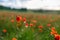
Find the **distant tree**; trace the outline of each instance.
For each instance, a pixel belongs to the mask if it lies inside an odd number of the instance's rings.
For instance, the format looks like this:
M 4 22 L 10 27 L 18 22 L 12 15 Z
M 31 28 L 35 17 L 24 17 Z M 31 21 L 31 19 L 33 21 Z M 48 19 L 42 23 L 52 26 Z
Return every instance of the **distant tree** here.
M 21 8 L 20 11 L 27 11 L 27 9 L 25 8 Z
M 1 9 L 9 10 L 12 8 L 8 7 L 7 7 L 0 5 L 0 9 L 3 10 Z
M 4 8 L 1 4 L 0 7 L 0 9 L 3 9 Z

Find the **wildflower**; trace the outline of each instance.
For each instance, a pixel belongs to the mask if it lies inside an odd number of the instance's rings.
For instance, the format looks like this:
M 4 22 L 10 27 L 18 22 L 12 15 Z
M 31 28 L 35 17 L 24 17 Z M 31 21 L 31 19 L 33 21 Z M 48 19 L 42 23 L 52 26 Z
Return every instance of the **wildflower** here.
M 55 40 L 59 40 L 59 35 L 58 34 L 54 34 L 56 35 L 54 36 Z
M 51 35 L 53 35 L 57 34 L 57 32 L 53 26 L 51 29 Z
M 5 29 L 3 29 L 3 32 L 6 33 L 8 31 Z
M 33 25 L 31 22 L 30 24 L 31 28 Z
M 23 18 L 23 22 L 26 23 L 26 18 Z
M 12 40 L 18 40 L 16 38 L 12 38 Z
M 17 16 L 16 18 L 17 22 L 21 22 L 19 21 L 23 19 L 22 18 L 21 16 Z
M 33 23 L 37 23 L 37 21 L 36 20 L 32 20 Z
M 55 31 L 51 31 L 51 35 L 54 35 L 58 33 Z
M 14 19 L 11 19 L 11 22 L 14 23 Z
M 53 27 L 50 29 L 55 31 L 55 27 Z
M 25 25 L 26 29 L 28 27 L 28 23 L 26 23 Z
M 47 24 L 48 27 L 52 26 L 50 25 L 52 24 Z
M 42 29 L 44 27 L 41 25 L 37 27 L 40 28 Z
M 22 20 L 22 16 L 18 16 L 20 17 L 20 20 Z

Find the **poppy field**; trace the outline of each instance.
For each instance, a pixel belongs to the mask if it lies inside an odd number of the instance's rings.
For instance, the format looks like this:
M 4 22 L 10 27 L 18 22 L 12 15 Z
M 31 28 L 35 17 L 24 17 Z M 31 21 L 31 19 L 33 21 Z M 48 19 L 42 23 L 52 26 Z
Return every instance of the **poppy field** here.
M 60 40 L 60 15 L 58 14 L 46 14 L 38 13 L 40 14 L 29 12 L 31 13 L 18 12 L 14 12 L 4 11 L 0 11 L 0 40 Z

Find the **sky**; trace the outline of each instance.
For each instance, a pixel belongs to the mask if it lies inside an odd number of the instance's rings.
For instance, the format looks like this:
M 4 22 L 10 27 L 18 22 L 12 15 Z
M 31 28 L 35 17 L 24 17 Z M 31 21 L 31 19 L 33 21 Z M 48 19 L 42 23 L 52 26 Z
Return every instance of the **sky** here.
M 0 0 L 0 5 L 1 5 L 13 8 L 19 8 L 17 9 L 24 7 L 22 8 L 33 9 L 42 9 L 55 10 L 60 10 L 60 0 Z

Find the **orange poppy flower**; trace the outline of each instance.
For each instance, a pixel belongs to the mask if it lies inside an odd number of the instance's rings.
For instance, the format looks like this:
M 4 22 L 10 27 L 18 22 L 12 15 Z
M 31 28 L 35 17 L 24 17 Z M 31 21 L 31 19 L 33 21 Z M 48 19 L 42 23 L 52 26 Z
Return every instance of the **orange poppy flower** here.
M 52 27 L 51 30 L 55 30 L 55 27 Z
M 12 40 L 18 40 L 16 38 L 12 38 Z
M 5 29 L 3 29 L 3 32 L 6 33 L 8 31 Z
M 55 27 L 52 27 L 51 30 L 51 34 L 54 34 L 52 35 L 57 34 L 57 30 L 56 32 Z
M 55 31 L 51 31 L 51 35 L 54 35 L 58 33 Z
M 11 22 L 14 23 L 14 19 L 11 19 Z

